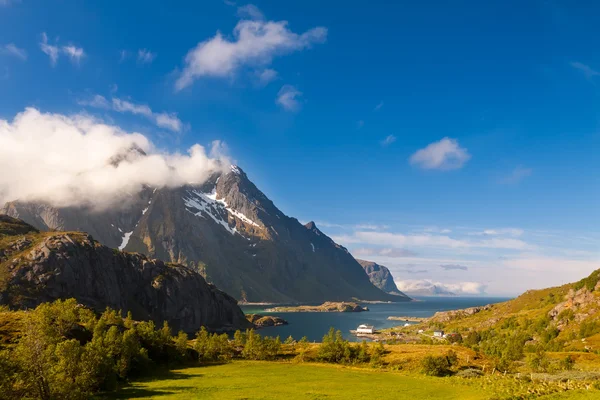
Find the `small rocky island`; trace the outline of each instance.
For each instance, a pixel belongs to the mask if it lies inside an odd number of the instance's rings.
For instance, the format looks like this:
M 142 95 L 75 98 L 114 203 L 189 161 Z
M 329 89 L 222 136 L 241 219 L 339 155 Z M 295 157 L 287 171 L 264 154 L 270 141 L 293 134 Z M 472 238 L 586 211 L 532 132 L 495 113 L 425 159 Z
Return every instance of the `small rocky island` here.
M 362 306 L 357 303 L 353 302 L 326 302 L 322 304 L 315 306 L 302 306 L 280 307 L 271 308 L 265 311 L 272 312 L 359 312 L 368 311 L 368 308 Z
M 283 325 L 287 325 L 288 323 L 287 321 L 279 317 L 275 316 L 266 316 L 259 314 L 246 314 L 246 318 L 249 322 L 253 324 L 256 329 L 267 327 L 279 326 Z

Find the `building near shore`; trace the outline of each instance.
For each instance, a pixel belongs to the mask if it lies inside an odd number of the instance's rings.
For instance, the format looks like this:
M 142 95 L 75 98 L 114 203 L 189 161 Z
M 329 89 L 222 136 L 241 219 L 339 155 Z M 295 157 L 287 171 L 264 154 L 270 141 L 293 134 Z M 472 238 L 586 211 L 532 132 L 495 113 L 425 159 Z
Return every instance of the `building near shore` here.
M 362 324 L 358 326 L 356 330 L 356 333 L 361 333 L 372 334 L 376 331 L 375 330 L 373 325 L 368 325 Z

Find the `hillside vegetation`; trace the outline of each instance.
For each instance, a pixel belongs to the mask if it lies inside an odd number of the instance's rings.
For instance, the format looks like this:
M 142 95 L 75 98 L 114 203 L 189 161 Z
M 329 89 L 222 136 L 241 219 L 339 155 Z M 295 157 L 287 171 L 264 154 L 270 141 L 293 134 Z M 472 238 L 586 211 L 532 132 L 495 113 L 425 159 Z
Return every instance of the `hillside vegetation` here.
M 495 366 L 502 371 L 517 370 L 526 364 L 534 370 L 542 372 L 560 369 L 560 363 L 553 361 L 549 352 L 574 352 L 561 360 L 562 366 L 567 366 L 578 358 L 585 359 L 582 353 L 600 354 L 600 269 L 578 282 L 541 290 L 530 290 L 517 298 L 503 303 L 446 312 L 438 312 L 431 318 L 412 329 L 424 329 L 426 334 L 435 329 L 442 329 L 448 334 L 447 341 L 457 342 L 493 358 L 496 362 Z M 434 343 L 438 340 L 431 338 L 423 341 Z M 595 365 L 595 369 L 600 369 L 600 365 Z

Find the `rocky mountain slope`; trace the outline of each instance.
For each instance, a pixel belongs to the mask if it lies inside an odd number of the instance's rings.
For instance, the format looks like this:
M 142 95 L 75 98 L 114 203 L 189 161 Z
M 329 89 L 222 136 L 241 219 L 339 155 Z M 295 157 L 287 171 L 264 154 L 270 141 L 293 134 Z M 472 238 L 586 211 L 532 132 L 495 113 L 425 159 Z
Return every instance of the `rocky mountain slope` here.
M 387 267 L 380 265 L 374 262 L 358 259 L 356 260 L 363 268 L 372 283 L 383 291 L 390 294 L 407 297 L 407 296 L 398 289 L 391 273 Z
M 469 330 L 493 330 L 499 333 L 509 332 L 519 329 L 537 329 L 530 339 L 532 343 L 543 341 L 556 343 L 558 348 L 600 351 L 600 270 L 596 270 L 588 277 L 576 282 L 557 287 L 539 290 L 531 290 L 512 300 L 502 303 L 437 313 L 427 321 L 430 326 L 463 332 Z
M 41 303 L 61 298 L 75 298 L 80 303 L 100 311 L 104 310 L 107 306 L 124 312 L 131 311 L 135 319 L 154 320 L 161 325 L 165 319 L 175 331 L 180 329 L 190 333 L 195 332 L 202 326 L 219 331 L 223 330 L 244 329 L 251 326 L 233 298 L 209 284 L 195 270 L 181 265 L 169 264 L 137 254 L 121 252 L 102 245 L 92 239 L 88 234 L 80 232 L 41 232 L 24 222 L 0 214 L 0 304 L 6 304 L 14 308 L 33 307 Z
M 0 212 L 24 220 L 41 230 L 88 231 L 94 238 L 107 246 L 137 252 L 165 261 L 178 263 L 197 269 L 207 280 L 238 299 L 244 301 L 291 302 L 314 302 L 357 299 L 368 300 L 401 301 L 407 298 L 387 294 L 372 285 L 362 268 L 346 249 L 332 241 L 312 223 L 303 226 L 297 219 L 286 216 L 253 184 L 239 167 L 232 166 L 229 172 L 215 175 L 203 185 L 174 188 L 146 188 L 117 209 L 98 211 L 82 208 L 56 208 L 43 204 L 16 202 L 6 204 Z

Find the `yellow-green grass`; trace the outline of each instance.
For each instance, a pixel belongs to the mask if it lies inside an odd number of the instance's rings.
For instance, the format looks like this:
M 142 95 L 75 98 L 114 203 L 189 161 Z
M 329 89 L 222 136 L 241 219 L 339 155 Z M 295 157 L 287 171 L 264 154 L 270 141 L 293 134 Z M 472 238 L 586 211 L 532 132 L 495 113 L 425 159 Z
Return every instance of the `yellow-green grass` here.
M 463 379 L 456 377 L 439 378 L 381 370 L 309 363 L 302 364 L 283 362 L 236 361 L 227 364 L 196 367 L 174 370 L 152 378 L 135 382 L 113 394 L 97 399 L 162 399 L 166 400 L 217 399 L 283 399 L 288 400 L 303 399 L 342 399 L 359 398 L 392 399 L 421 399 L 468 400 L 504 398 L 496 396 L 506 391 L 504 381 L 510 384 L 512 380 L 500 377 L 492 378 Z M 544 399 L 597 399 L 600 395 L 600 391 L 592 389 L 588 390 L 571 391 L 538 397 Z
M 167 376 L 135 382 L 130 386 L 124 388 L 109 398 L 116 399 L 132 398 L 183 399 L 284 399 L 288 400 L 301 399 L 338 399 L 361 398 L 394 399 L 459 399 L 464 400 L 489 398 L 477 388 L 466 386 L 455 380 L 414 375 L 404 375 L 393 372 L 318 364 L 301 364 L 278 362 L 236 361 L 228 364 L 189 368 L 171 371 Z

